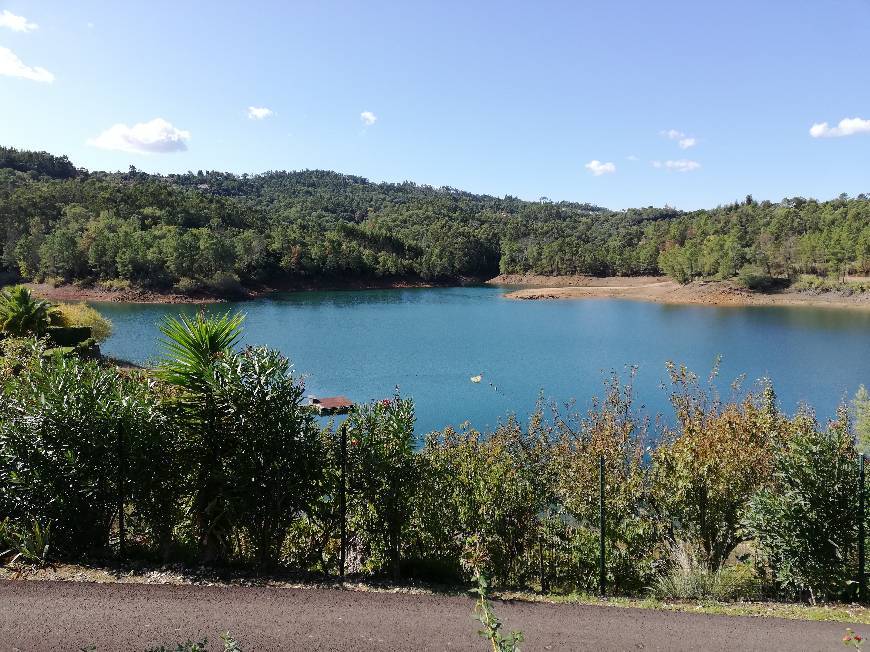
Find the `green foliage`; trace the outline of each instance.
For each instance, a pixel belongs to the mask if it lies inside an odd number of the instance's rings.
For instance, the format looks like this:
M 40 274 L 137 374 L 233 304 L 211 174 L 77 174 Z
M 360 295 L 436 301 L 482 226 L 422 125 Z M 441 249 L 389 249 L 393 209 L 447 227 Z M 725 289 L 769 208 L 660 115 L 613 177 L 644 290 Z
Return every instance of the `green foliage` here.
M 857 532 L 855 515 L 858 501 L 858 482 L 856 456 L 847 411 L 841 408 L 837 419 L 823 432 L 814 427 L 807 427 L 793 434 L 775 454 L 772 486 L 762 488 L 751 498 L 745 524 L 749 535 L 756 539 L 772 568 L 776 581 L 785 589 L 798 596 L 807 591 L 812 599 L 846 597 L 855 572 L 854 559 Z
M 237 175 L 212 171 L 163 176 L 146 174 L 133 168 L 128 173 L 89 173 L 74 169 L 66 158 L 0 147 L 0 267 L 28 278 L 130 284 L 189 292 L 209 291 L 230 295 L 264 283 L 304 283 L 318 279 L 405 278 L 442 281 L 507 273 L 617 275 L 669 274 L 682 283 L 701 277 L 731 279 L 746 265 L 763 270 L 763 276 L 786 279 L 809 273 L 842 279 L 846 272 L 870 272 L 870 201 L 865 195 L 823 202 L 797 197 L 777 202 L 742 202 L 688 213 L 651 207 L 614 212 L 585 203 L 520 200 L 509 196 L 500 198 L 414 184 L 376 184 L 359 177 L 324 171 L 272 172 L 259 175 Z
M 30 290 L 23 286 L 14 286 L 0 291 L 0 331 L 7 333 L 14 336 L 41 335 L 45 333 L 51 322 L 51 313 L 54 306 L 46 301 L 34 297 Z
M 359 406 L 345 421 L 350 573 L 406 575 L 435 581 L 464 582 L 484 574 L 500 586 L 587 592 L 597 587 L 599 460 L 604 457 L 606 570 L 610 592 L 635 594 L 648 588 L 661 597 L 722 600 L 751 597 L 767 577 L 793 597 L 850 598 L 857 546 L 856 442 L 865 439 L 867 392 L 856 395 L 854 432 L 846 409 L 824 430 L 805 409 L 792 417 L 780 412 L 771 386 L 744 396 L 737 387 L 727 401 L 686 369 L 670 364 L 674 418 L 668 428 L 650 433 L 649 422 L 635 413 L 630 379 L 609 378 L 603 399 L 594 399 L 583 414 L 542 404 L 526 424 L 510 417 L 493 432 L 481 433 L 467 427 L 429 434 L 420 449 L 414 432 L 414 401 L 400 396 Z M 102 557 L 119 551 L 120 517 L 123 513 L 128 552 L 133 555 L 292 568 L 301 572 L 334 573 L 339 544 L 338 490 L 341 465 L 341 431 L 321 427 L 303 401 L 305 385 L 284 356 L 264 348 L 233 349 L 240 338 L 241 316 L 198 316 L 165 323 L 166 355 L 158 371 L 127 372 L 72 357 L 46 355 L 42 339 L 6 337 L 0 343 L 0 556 L 36 564 L 52 558 Z M 740 543 L 755 551 L 758 572 L 733 560 Z M 482 611 L 488 633 L 501 635 L 489 607 Z M 469 538 L 475 541 L 474 565 L 462 564 Z
M 69 555 L 106 552 L 120 494 L 132 496 L 132 506 L 145 523 L 173 517 L 169 498 L 158 499 L 177 470 L 168 458 L 171 453 L 171 424 L 158 404 L 151 384 L 76 358 L 45 357 L 35 348 L 19 369 L 5 378 L 0 395 L 0 504 L 0 511 L 21 523 L 37 522 L 50 529 L 55 549 Z M 117 469 L 125 468 L 129 474 L 122 478 Z
M 42 526 L 38 521 L 34 521 L 30 527 L 16 527 L 7 516 L 0 524 L 0 559 L 9 556 L 8 564 L 13 565 L 19 560 L 25 563 L 43 565 L 47 563 L 51 547 L 51 526 Z
M 493 433 L 484 434 L 474 430 L 455 431 L 451 428 L 428 435 L 422 454 L 421 488 L 415 518 L 416 548 L 428 550 L 422 565 L 436 568 L 449 577 L 463 577 L 459 565 L 463 544 L 471 535 L 479 539 L 488 564 L 484 570 L 503 584 L 522 584 L 532 572 L 530 553 L 538 542 L 539 517 L 550 504 L 551 486 L 545 432 L 539 425 L 539 418 L 533 418 L 529 429 L 524 429 L 512 418 Z
M 757 291 L 768 291 L 776 287 L 776 279 L 758 265 L 745 265 L 739 269 L 737 276 L 737 283 L 750 290 Z
M 167 318 L 162 324 L 164 355 L 159 368 L 161 378 L 179 391 L 178 418 L 184 423 L 194 492 L 192 510 L 195 515 L 195 525 L 204 561 L 215 561 L 223 558 L 228 554 L 230 525 L 226 501 L 231 481 L 231 469 L 224 464 L 232 452 L 235 425 L 222 419 L 216 396 L 215 367 L 220 361 L 232 355 L 232 347 L 241 336 L 241 326 L 244 316 L 240 313 L 210 317 L 201 313 L 192 319 L 182 315 L 177 318 Z
M 227 475 L 226 509 L 233 524 L 245 534 L 258 565 L 272 565 L 279 562 L 289 528 L 299 515 L 310 511 L 313 504 L 321 495 L 325 453 L 320 431 L 310 410 L 303 403 L 305 384 L 293 374 L 289 361 L 277 352 L 262 348 L 248 348 L 237 354 L 227 354 L 215 363 L 209 383 L 213 388 L 217 430 L 226 433 L 222 448 L 221 467 Z
M 699 546 L 698 555 L 711 570 L 718 569 L 744 537 L 741 531 L 741 520 L 749 499 L 769 481 L 772 471 L 772 454 L 792 425 L 777 409 L 772 388 L 766 388 L 762 397 L 748 396 L 741 401 L 723 404 L 713 388 L 700 385 L 696 376 L 684 368 L 668 364 L 673 386 L 672 402 L 677 416 L 677 430 L 664 432 L 662 444 L 653 452 L 651 475 L 653 504 L 661 519 L 681 538 Z
M 870 450 L 870 395 L 864 385 L 861 385 L 853 400 L 855 432 L 856 434 L 856 444 L 860 453 L 866 455 Z
M 392 398 L 358 406 L 347 418 L 346 431 L 348 439 L 347 480 L 350 510 L 353 514 L 352 530 L 357 534 L 357 545 L 366 549 L 370 570 L 390 569 L 395 577 L 399 577 L 403 534 L 407 530 L 418 480 L 417 459 L 414 453 L 416 446 L 414 405 L 412 400 L 403 398 L 398 393 Z
M 713 600 L 723 602 L 756 598 L 760 593 L 760 581 L 755 571 L 750 565 L 738 563 L 711 570 L 705 561 L 699 559 L 696 555 L 697 547 L 678 540 L 671 545 L 667 571 L 655 577 L 650 587 L 650 592 L 654 597 L 665 600 Z
M 112 335 L 112 322 L 90 306 L 84 303 L 71 304 L 61 303 L 56 306 L 52 316 L 52 323 L 63 327 L 88 327 L 93 338 L 98 342 L 104 342 Z
M 477 592 L 479 596 L 475 606 L 475 615 L 485 628 L 478 633 L 490 642 L 493 652 L 520 652 L 519 644 L 525 640 L 522 632 L 517 630 L 505 635 L 501 633 L 502 623 L 495 614 L 488 598 L 488 582 L 483 574 L 478 573 L 478 583 Z

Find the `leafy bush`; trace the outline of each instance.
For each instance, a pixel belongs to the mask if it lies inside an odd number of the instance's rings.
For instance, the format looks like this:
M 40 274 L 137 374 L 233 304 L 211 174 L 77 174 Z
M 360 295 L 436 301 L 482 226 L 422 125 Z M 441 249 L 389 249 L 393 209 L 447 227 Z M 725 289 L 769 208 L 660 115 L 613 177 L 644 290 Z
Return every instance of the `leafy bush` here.
M 737 275 L 737 280 L 738 284 L 750 290 L 757 291 L 769 291 L 777 287 L 778 283 L 777 279 L 769 274 L 765 269 L 757 265 L 750 264 L 742 266 Z
M 170 427 L 156 403 L 149 385 L 93 363 L 62 357 L 44 358 L 36 348 L 21 370 L 6 378 L 0 397 L 0 482 L 0 511 L 21 523 L 37 522 L 51 528 L 57 549 L 71 555 L 106 552 L 121 496 L 129 493 L 140 498 L 142 477 L 132 473 L 132 469 L 150 468 L 149 478 L 158 473 L 154 483 L 160 486 L 176 468 L 161 465 Z M 162 502 L 153 512 L 170 512 Z
M 351 530 L 357 534 L 357 545 L 366 548 L 369 570 L 390 569 L 396 578 L 400 572 L 402 539 L 409 523 L 418 480 L 417 461 L 414 453 L 416 445 L 414 402 L 397 394 L 392 398 L 358 406 L 347 418 L 348 455 L 347 474 L 349 511 L 353 516 Z
M 841 409 L 837 419 L 821 432 L 810 417 L 806 414 L 801 421 L 803 428 L 794 433 L 775 454 L 772 486 L 763 488 L 751 498 L 745 521 L 747 531 L 757 542 L 772 568 L 776 580 L 784 589 L 799 597 L 805 590 L 812 599 L 845 597 L 855 573 L 855 546 L 857 539 L 857 520 L 858 482 L 856 456 L 846 409 Z
M 551 501 L 552 484 L 545 430 L 541 426 L 540 415 L 535 415 L 525 431 L 513 417 L 491 434 L 484 434 L 474 430 L 455 431 L 451 428 L 428 435 L 422 454 L 422 486 L 416 503 L 415 524 L 416 548 L 428 550 L 428 564 L 446 570 L 448 577 L 464 577 L 458 563 L 467 537 L 478 536 L 487 561 L 483 571 L 504 585 L 520 584 L 538 571 L 529 554 L 537 547 L 540 520 Z
M 84 303 L 71 304 L 67 303 L 59 303 L 54 310 L 53 322 L 60 326 L 70 327 L 85 326 L 90 329 L 92 337 L 98 342 L 103 342 L 111 336 L 113 327 L 111 321 L 105 317 L 96 310 Z
M 741 520 L 749 499 L 771 479 L 773 452 L 791 425 L 777 409 L 772 388 L 766 388 L 762 397 L 747 396 L 740 402 L 722 403 L 712 384 L 706 388 L 700 385 L 696 376 L 684 368 L 668 364 L 674 391 L 671 398 L 677 417 L 677 431 L 667 430 L 662 441 L 652 455 L 652 496 L 655 508 L 673 537 L 695 542 L 700 546 L 698 554 L 712 571 L 718 569 L 744 537 L 741 531 Z
M 651 563 L 657 536 L 655 523 L 649 510 L 648 484 L 645 463 L 648 423 L 633 412 L 632 382 L 623 384 L 614 373 L 606 384 L 604 400 L 595 399 L 585 415 L 570 415 L 564 418 L 556 411 L 556 443 L 552 453 L 557 504 L 564 506 L 565 513 L 561 519 L 569 557 L 562 562 L 566 569 L 560 573 L 565 583 L 580 591 L 596 591 L 598 582 L 599 458 L 604 457 L 606 498 L 605 531 L 607 542 L 605 563 L 610 585 L 617 591 L 636 590 L 646 585 L 652 568 Z
M 250 542 L 257 562 L 263 566 L 278 562 L 290 526 L 299 515 L 309 511 L 313 502 L 319 497 L 324 459 L 323 441 L 313 414 L 303 403 L 305 384 L 293 374 L 289 361 L 278 352 L 263 348 L 248 348 L 237 354 L 228 354 L 216 361 L 208 381 L 212 386 L 218 429 L 229 434 L 224 442 L 222 466 L 232 474 L 233 480 L 227 489 L 226 506 L 234 524 L 243 530 Z

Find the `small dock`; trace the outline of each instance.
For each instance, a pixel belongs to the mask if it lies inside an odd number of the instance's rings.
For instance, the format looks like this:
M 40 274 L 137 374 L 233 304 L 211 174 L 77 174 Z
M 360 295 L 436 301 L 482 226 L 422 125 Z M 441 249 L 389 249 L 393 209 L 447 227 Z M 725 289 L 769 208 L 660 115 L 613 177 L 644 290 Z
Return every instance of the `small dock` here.
M 308 405 L 321 416 L 340 415 L 347 414 L 353 410 L 354 403 L 344 396 L 322 397 L 309 396 L 309 400 Z

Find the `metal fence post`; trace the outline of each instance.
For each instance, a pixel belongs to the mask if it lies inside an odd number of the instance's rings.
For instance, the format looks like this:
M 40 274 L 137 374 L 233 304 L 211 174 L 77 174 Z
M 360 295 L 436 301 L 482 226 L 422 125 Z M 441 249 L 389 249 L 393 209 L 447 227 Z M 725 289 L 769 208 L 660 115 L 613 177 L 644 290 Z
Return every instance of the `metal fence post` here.
M 124 441 L 124 426 L 122 421 L 118 429 L 117 449 L 118 460 L 117 497 L 119 544 L 119 556 L 123 559 L 126 555 L 126 536 L 125 513 L 125 503 L 126 455 Z
M 603 453 L 599 459 L 599 475 L 600 485 L 599 508 L 599 590 L 602 597 L 606 594 L 606 577 L 605 554 L 605 461 Z
M 859 479 L 858 540 L 858 594 L 860 602 L 866 602 L 865 546 L 865 457 L 862 451 L 858 459 L 859 469 Z
M 340 524 L 340 579 L 343 583 L 345 577 L 346 551 L 347 538 L 346 527 L 346 481 L 347 447 L 346 422 L 345 420 L 340 427 L 340 475 L 339 498 Z

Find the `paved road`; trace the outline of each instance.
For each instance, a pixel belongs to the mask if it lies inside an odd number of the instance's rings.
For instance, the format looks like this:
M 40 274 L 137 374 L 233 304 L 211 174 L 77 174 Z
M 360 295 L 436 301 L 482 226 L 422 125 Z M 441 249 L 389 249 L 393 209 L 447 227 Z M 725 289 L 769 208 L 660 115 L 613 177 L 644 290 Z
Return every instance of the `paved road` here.
M 477 635 L 477 624 L 470 615 L 474 601 L 463 597 L 354 592 L 337 590 L 73 583 L 25 581 L 0 581 L 0 650 L 42 651 L 53 650 L 74 651 L 85 645 L 96 645 L 98 651 L 143 650 L 149 646 L 205 637 L 214 642 L 227 628 L 240 642 L 244 651 L 262 650 L 486 650 L 487 646 Z M 496 602 L 496 610 L 510 628 L 521 628 L 528 638 L 523 650 L 841 650 L 845 624 L 712 616 L 607 607 Z

